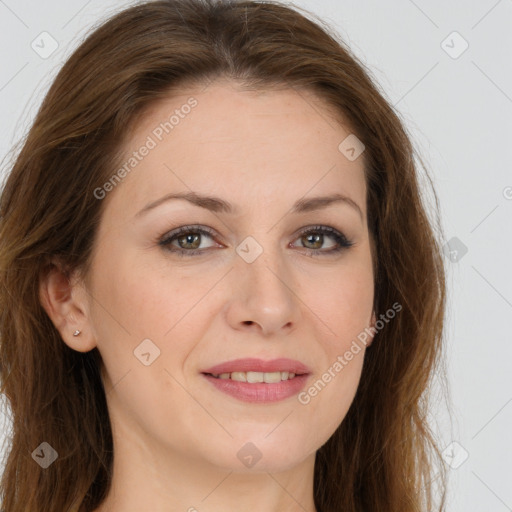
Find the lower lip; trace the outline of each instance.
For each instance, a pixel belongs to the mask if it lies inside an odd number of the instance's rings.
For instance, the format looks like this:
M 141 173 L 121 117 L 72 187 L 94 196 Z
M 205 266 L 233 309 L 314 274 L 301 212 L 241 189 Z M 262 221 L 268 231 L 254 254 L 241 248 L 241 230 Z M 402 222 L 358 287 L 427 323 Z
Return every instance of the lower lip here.
M 299 393 L 304 387 L 309 374 L 297 375 L 292 379 L 283 381 L 276 383 L 253 383 L 241 382 L 229 379 L 224 379 L 216 378 L 210 375 L 204 374 L 202 375 L 219 390 L 233 397 L 246 402 L 261 403 L 275 402 L 286 399 Z

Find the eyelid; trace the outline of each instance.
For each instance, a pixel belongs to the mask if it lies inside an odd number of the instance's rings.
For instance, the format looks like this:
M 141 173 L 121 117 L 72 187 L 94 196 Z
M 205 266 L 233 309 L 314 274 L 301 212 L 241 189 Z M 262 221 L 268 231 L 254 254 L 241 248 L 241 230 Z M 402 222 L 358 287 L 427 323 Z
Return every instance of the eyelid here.
M 335 240 L 338 245 L 337 249 L 321 250 L 317 250 L 305 248 L 301 248 L 305 251 L 314 255 L 322 256 L 339 253 L 355 245 L 355 243 L 346 236 L 342 231 L 327 225 L 310 225 L 303 228 L 295 235 L 295 239 L 300 236 L 304 236 L 310 233 L 320 233 L 325 236 L 325 235 Z
M 207 235 L 213 238 L 217 236 L 217 233 L 212 229 L 206 226 L 198 225 L 184 225 L 170 231 L 165 234 L 158 239 L 160 244 L 164 244 L 173 238 L 181 234 L 192 232 L 196 232 Z
M 299 237 L 305 236 L 310 233 L 319 233 L 336 241 L 336 248 L 327 250 L 318 249 L 309 249 L 303 246 L 301 249 L 308 254 L 321 257 L 339 253 L 353 246 L 355 243 L 348 239 L 342 231 L 327 225 L 315 225 L 308 225 L 295 232 L 293 242 Z M 192 256 L 209 252 L 213 247 L 202 249 L 192 249 L 188 250 L 171 246 L 171 242 L 181 234 L 196 233 L 210 237 L 214 242 L 218 236 L 215 230 L 206 226 L 200 225 L 184 225 L 170 231 L 158 238 L 158 244 L 169 252 L 182 256 Z M 168 248 L 173 247 L 173 249 Z

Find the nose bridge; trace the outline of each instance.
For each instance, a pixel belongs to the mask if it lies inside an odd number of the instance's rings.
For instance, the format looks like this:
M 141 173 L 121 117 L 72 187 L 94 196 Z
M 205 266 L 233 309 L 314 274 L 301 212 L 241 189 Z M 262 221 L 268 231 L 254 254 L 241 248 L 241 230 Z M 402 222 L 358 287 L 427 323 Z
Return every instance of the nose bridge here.
M 234 277 L 237 281 L 236 290 L 231 299 L 237 317 L 236 322 L 255 323 L 259 324 L 262 330 L 268 333 L 283 327 L 296 320 L 297 301 L 293 291 L 292 275 L 286 267 L 286 259 L 279 246 L 273 240 L 272 232 L 258 236 L 259 241 L 254 236 L 248 236 L 236 248 L 238 256 L 235 265 Z
M 257 288 L 259 293 L 271 290 L 275 293 L 282 293 L 283 282 L 278 278 L 282 273 L 281 279 L 283 279 L 286 272 L 283 262 L 283 255 L 280 249 L 273 239 L 272 234 L 268 233 L 264 235 L 260 234 L 257 239 L 252 236 L 246 237 L 238 246 L 236 250 L 239 257 L 237 264 L 240 270 L 246 278 L 245 282 L 247 286 Z

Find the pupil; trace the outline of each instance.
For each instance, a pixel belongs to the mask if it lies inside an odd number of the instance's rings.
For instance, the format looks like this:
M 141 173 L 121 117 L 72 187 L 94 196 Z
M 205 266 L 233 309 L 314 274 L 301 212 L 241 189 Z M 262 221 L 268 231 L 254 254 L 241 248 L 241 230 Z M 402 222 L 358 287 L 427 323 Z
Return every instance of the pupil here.
M 181 238 L 180 240 L 185 240 L 185 244 L 194 244 L 194 242 L 196 242 L 193 248 L 197 248 L 200 244 L 197 243 L 200 237 L 198 236 L 200 235 L 194 235 L 188 234 Z M 182 245 L 181 242 L 180 245 Z
M 321 247 L 322 243 L 322 239 L 323 235 L 321 234 L 316 234 L 312 235 L 308 235 L 307 234 L 306 239 L 316 238 L 317 243 L 316 244 L 314 248 L 318 248 Z M 309 244 L 309 239 L 308 242 Z M 314 241 L 313 243 L 315 243 Z

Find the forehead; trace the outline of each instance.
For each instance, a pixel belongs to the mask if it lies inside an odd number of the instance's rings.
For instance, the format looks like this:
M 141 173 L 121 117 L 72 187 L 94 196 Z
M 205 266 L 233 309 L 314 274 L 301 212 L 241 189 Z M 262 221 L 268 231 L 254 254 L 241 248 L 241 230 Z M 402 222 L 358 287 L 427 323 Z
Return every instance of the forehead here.
M 133 128 L 124 146 L 124 179 L 112 194 L 136 209 L 166 193 L 177 191 L 192 191 L 222 196 L 235 204 L 249 204 L 249 198 L 257 198 L 260 205 L 270 201 L 295 202 L 299 197 L 337 192 L 349 195 L 365 211 L 364 155 L 351 161 L 343 151 L 344 141 L 353 136 L 347 123 L 340 123 L 326 103 L 310 91 L 282 87 L 265 90 L 245 90 L 228 81 L 218 81 L 205 88 L 197 86 L 177 91 L 151 105 Z

